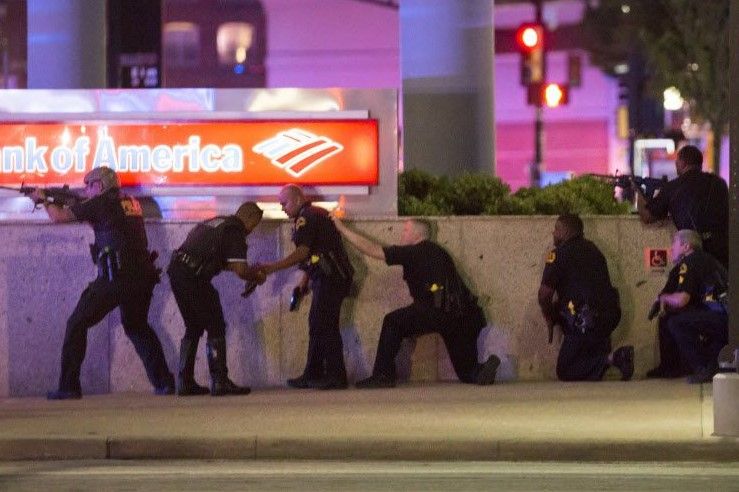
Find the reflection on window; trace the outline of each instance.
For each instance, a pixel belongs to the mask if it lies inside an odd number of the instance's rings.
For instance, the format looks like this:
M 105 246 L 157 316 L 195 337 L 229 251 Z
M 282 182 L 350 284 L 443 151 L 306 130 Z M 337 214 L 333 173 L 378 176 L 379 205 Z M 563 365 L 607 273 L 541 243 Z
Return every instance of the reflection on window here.
M 243 64 L 246 60 L 248 51 L 252 43 L 254 29 L 252 25 L 244 22 L 228 22 L 218 26 L 217 37 L 217 47 L 219 62 L 223 65 Z
M 163 43 L 164 59 L 166 66 L 173 67 L 191 67 L 199 65 L 200 59 L 200 29 L 198 25 L 190 22 L 169 22 L 164 25 L 163 32 Z

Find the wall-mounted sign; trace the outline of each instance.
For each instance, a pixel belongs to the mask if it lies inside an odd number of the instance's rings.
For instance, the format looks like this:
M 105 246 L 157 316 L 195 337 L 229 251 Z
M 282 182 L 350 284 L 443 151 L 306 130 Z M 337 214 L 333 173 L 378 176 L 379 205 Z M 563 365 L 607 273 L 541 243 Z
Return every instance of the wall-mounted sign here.
M 650 272 L 663 273 L 667 269 L 669 262 L 668 251 L 667 249 L 649 248 L 645 248 L 644 252 L 645 270 Z
M 30 123 L 0 122 L 0 185 L 54 185 L 79 183 L 86 172 L 96 167 L 107 166 L 117 170 L 124 186 L 276 186 L 288 183 L 311 185 L 376 185 L 378 181 L 378 120 L 366 119 L 348 120 L 254 120 L 141 122 L 117 121 L 36 122 Z

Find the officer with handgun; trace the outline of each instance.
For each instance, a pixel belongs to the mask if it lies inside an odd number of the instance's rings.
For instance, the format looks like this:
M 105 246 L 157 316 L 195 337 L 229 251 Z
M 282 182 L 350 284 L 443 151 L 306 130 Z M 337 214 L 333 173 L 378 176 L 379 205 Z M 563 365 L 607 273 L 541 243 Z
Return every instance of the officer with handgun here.
M 264 272 L 268 274 L 297 265 L 304 271 L 294 296 L 307 292 L 310 283 L 312 297 L 309 315 L 309 340 L 306 366 L 301 376 L 287 380 L 288 386 L 295 388 L 344 389 L 348 386 L 343 353 L 343 344 L 340 332 L 340 309 L 344 298 L 349 294 L 354 271 L 349 261 L 340 236 L 325 210 L 310 204 L 301 188 L 296 185 L 287 185 L 280 191 L 279 200 L 283 210 L 293 221 L 293 241 L 296 247 L 293 253 L 273 263 L 262 266 Z
M 714 174 L 701 171 L 703 156 L 700 150 L 692 145 L 686 145 L 678 151 L 675 163 L 677 178 L 665 184 L 651 199 L 644 196 L 640 189 L 635 188 L 637 200 L 637 210 L 643 223 L 649 223 L 664 219 L 669 215 L 672 219 L 677 230 L 692 229 L 699 233 L 703 243 L 703 249 L 721 262 L 728 269 L 728 188 L 726 183 L 721 177 Z
M 180 345 L 177 385 L 178 396 L 200 395 L 209 393 L 213 396 L 249 394 L 251 388 L 238 386 L 228 378 L 227 371 L 225 330 L 226 325 L 218 292 L 210 281 L 224 270 L 229 270 L 248 282 L 245 294 L 255 285 L 265 282 L 265 275 L 248 265 L 246 237 L 261 222 L 263 211 L 253 202 L 244 202 L 233 215 L 216 217 L 197 224 L 190 232 L 182 245 L 174 251 L 167 271 L 174 296 L 185 324 L 185 332 Z M 194 367 L 199 339 L 207 331 L 207 357 L 211 379 L 210 389 L 198 385 L 194 378 Z
M 557 362 L 556 373 L 561 381 L 597 381 L 602 379 L 608 367 L 614 365 L 621 373 L 621 379 L 625 381 L 631 379 L 634 369 L 634 346 L 622 346 L 611 353 L 610 336 L 620 322 L 621 312 L 618 292 L 611 284 L 606 261 L 598 247 L 583 237 L 583 222 L 576 214 L 563 214 L 558 217 L 553 232 L 554 249 L 549 252 L 546 262 L 538 295 L 538 301 L 549 330 L 549 343 L 556 326 L 560 327 L 564 335 Z M 554 302 L 555 292 L 558 298 Z
M 149 252 L 141 205 L 135 198 L 121 193 L 118 175 L 109 167 L 97 167 L 84 176 L 86 199 L 65 207 L 58 202 L 49 202 L 43 189 L 36 189 L 28 196 L 36 203 L 42 203 L 53 222 L 86 221 L 94 228 L 95 241 L 90 248 L 93 262 L 97 265 L 98 275 L 85 289 L 68 321 L 62 350 L 61 367 L 58 389 L 47 394 L 48 399 L 81 399 L 80 370 L 86 351 L 87 331 L 116 307 L 120 307 L 121 319 L 125 333 L 133 344 L 146 369 L 147 376 L 157 394 L 173 394 L 175 389 L 174 379 L 167 366 L 160 341 L 147 320 L 154 285 L 159 282 L 160 271 L 155 267 L 156 252 Z
M 666 283 L 649 315 L 650 319 L 659 314 L 659 336 L 660 364 L 646 374 L 648 378 L 673 378 L 686 376 L 689 383 L 708 383 L 719 369 L 717 359 L 720 351 L 728 341 L 728 316 L 727 301 L 728 277 L 725 269 L 714 257 L 702 250 L 701 236 L 695 231 L 686 229 L 675 232 L 671 248 L 671 253 L 674 266 L 670 272 Z
M 362 389 L 387 388 L 396 386 L 395 358 L 404 338 L 438 332 L 443 339 L 458 378 L 465 383 L 484 385 L 493 385 L 500 360 L 496 355 L 490 355 L 484 363 L 478 363 L 477 348 L 477 339 L 486 322 L 485 317 L 475 298 L 462 281 L 450 256 L 442 247 L 430 240 L 431 233 L 430 224 L 420 220 L 407 220 L 401 230 L 400 245 L 384 246 L 347 228 L 338 217 L 334 217 L 334 222 L 342 235 L 363 254 L 382 261 L 389 265 L 398 265 L 403 267 L 403 277 L 407 284 L 413 301 L 410 305 L 391 312 L 384 317 L 372 375 L 356 383 L 356 387 Z

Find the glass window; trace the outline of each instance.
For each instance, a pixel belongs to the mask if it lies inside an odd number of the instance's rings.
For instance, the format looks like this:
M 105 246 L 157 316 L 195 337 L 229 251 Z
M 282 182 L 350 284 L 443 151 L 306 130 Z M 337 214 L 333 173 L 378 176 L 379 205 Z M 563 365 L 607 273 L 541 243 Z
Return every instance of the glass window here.
M 194 23 L 188 22 L 168 22 L 164 24 L 163 35 L 163 48 L 165 65 L 171 67 L 191 67 L 198 66 L 200 62 L 200 27 Z
M 219 62 L 224 65 L 244 64 L 247 58 L 247 53 L 252 43 L 254 28 L 251 24 L 243 22 L 229 22 L 219 25 L 217 33 L 217 47 Z

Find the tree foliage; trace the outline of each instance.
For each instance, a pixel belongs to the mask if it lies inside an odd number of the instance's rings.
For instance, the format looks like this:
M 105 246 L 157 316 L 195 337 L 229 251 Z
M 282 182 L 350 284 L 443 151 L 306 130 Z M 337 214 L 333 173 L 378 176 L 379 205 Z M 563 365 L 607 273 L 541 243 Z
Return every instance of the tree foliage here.
M 689 105 L 691 117 L 695 120 L 709 122 L 717 137 L 716 141 L 720 147 L 720 137 L 727 129 L 729 101 L 729 67 L 730 53 L 729 0 L 700 1 L 696 0 L 592 0 L 587 3 L 583 24 L 592 61 L 612 75 L 616 65 L 626 63 L 630 55 L 635 49 L 646 55 L 651 75 L 648 87 L 654 95 L 660 98 L 663 90 L 671 86 L 676 87 Z

